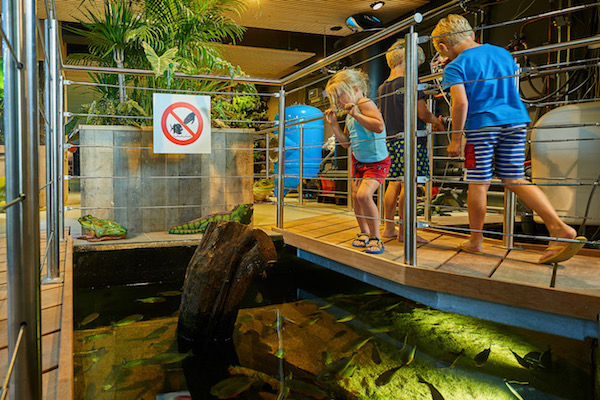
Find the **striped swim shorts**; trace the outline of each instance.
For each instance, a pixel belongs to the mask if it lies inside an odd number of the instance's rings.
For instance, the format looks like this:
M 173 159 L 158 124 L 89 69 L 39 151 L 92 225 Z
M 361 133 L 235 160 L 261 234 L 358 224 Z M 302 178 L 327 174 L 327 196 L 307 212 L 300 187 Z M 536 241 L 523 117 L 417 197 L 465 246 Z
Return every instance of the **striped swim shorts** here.
M 517 179 L 524 178 L 524 173 L 526 126 L 525 124 L 519 124 L 494 127 L 488 127 L 478 132 L 469 132 L 467 135 L 467 144 L 473 144 L 476 163 L 474 168 L 467 169 L 467 180 L 480 181 L 490 181 L 492 178 L 492 171 L 498 178 L 509 179 Z

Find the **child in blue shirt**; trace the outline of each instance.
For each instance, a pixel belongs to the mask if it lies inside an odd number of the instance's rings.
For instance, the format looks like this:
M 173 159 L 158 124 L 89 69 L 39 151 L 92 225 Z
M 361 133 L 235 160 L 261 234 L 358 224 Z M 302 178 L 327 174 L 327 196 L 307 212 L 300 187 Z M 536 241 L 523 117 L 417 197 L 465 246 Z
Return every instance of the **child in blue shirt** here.
M 352 187 L 352 192 L 355 216 L 361 231 L 352 243 L 354 247 L 364 248 L 366 253 L 377 254 L 384 252 L 384 245 L 379 232 L 380 219 L 378 210 L 373 198 L 374 193 L 387 176 L 390 166 L 390 160 L 385 141 L 386 135 L 383 119 L 374 102 L 366 97 L 367 89 L 367 76 L 363 72 L 353 69 L 347 69 L 338 72 L 329 80 L 325 88 L 332 105 L 331 109 L 326 110 L 325 115 L 327 121 L 330 125 L 339 143 L 346 148 L 351 147 L 352 171 L 353 180 Z M 344 132 L 340 129 L 335 108 L 340 108 L 347 113 Z
M 487 194 L 493 172 L 534 211 L 542 218 L 551 236 L 570 239 L 576 238 L 576 231 L 561 221 L 550 202 L 540 189 L 524 179 L 524 148 L 527 124 L 530 120 L 526 109 L 520 98 L 516 78 L 518 68 L 509 52 L 499 47 L 475 42 L 472 28 L 464 17 L 453 14 L 440 20 L 432 33 L 434 46 L 439 53 L 452 61 L 444 68 L 443 86 L 449 87 L 452 98 L 451 114 L 453 131 L 469 130 L 466 134 L 468 150 L 474 152 L 474 165 L 467 165 L 467 180 L 478 182 L 469 184 L 467 201 L 470 229 L 482 231 L 486 212 Z M 567 260 L 579 251 L 584 243 L 555 242 L 550 244 L 538 262 L 543 263 L 553 263 Z M 461 245 L 461 249 L 467 252 L 481 254 L 483 239 L 482 232 L 471 232 L 470 239 Z M 447 150 L 449 155 L 455 157 L 460 155 L 461 149 L 462 133 L 453 133 Z

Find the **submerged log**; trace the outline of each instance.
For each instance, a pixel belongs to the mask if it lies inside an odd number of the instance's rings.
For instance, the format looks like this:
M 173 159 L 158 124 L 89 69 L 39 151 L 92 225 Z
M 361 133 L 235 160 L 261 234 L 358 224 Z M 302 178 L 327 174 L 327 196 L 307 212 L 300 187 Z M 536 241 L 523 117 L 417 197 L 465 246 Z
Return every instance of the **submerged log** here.
M 177 332 L 180 351 L 186 351 L 193 347 L 195 354 L 205 353 L 215 342 L 230 343 L 239 305 L 252 279 L 277 260 L 277 255 L 273 242 L 265 232 L 234 222 L 213 222 L 207 227 L 202 240 L 190 261 L 187 268 L 181 301 Z

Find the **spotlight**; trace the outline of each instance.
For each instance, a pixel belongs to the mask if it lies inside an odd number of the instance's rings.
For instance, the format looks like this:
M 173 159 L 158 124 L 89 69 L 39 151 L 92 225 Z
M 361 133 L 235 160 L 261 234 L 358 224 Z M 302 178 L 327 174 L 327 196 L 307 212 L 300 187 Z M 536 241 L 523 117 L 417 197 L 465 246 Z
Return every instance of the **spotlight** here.
M 363 30 L 368 30 L 381 27 L 381 20 L 373 15 L 359 13 L 351 16 L 346 19 L 346 25 L 351 31 L 357 32 Z
M 371 2 L 370 6 L 373 10 L 377 10 L 381 8 L 385 5 L 385 2 L 383 1 L 377 1 L 372 3 Z

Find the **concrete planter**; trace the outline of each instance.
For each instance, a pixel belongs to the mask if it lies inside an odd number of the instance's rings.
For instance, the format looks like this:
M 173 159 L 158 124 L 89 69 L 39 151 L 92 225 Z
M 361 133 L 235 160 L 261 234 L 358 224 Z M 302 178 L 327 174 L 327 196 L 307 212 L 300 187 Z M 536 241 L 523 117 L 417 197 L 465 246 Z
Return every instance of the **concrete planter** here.
M 253 151 L 253 137 L 251 129 L 212 129 L 212 153 L 204 155 L 198 154 L 154 154 L 152 150 L 152 127 L 106 126 L 82 125 L 80 129 L 81 155 L 81 206 L 99 209 L 82 210 L 82 213 L 115 220 L 127 228 L 130 233 L 165 231 L 171 226 L 216 212 L 229 210 L 240 203 L 252 203 Z

